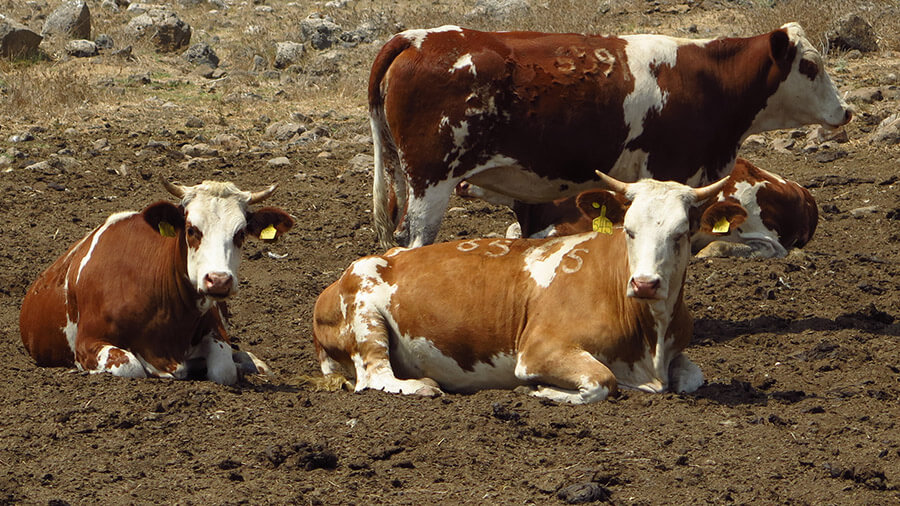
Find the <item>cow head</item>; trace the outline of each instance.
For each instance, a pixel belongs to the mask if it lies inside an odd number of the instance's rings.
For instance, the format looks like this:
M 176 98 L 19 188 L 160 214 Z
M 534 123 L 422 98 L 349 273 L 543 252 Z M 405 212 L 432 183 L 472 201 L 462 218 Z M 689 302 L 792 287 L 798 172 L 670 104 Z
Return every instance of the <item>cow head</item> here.
M 627 296 L 642 299 L 665 300 L 677 295 L 680 290 L 684 272 L 691 255 L 690 244 L 691 225 L 690 214 L 691 209 L 717 194 L 726 183 L 727 178 L 702 188 L 692 188 L 679 183 L 646 179 L 635 183 L 624 183 L 597 171 L 603 183 L 614 192 L 585 192 L 578 196 L 576 203 L 585 215 L 593 219 L 601 212 L 614 224 L 624 227 L 628 263 L 630 271 L 626 292 Z
M 836 87 L 826 72 L 823 57 L 806 37 L 801 26 L 796 23 L 788 23 L 768 35 L 769 56 L 773 63 L 769 76 L 770 86 L 777 86 L 775 93 L 770 97 L 764 110 L 756 117 L 747 134 L 776 129 L 787 128 L 809 124 L 820 124 L 835 128 L 849 122 L 852 117 L 852 111 L 840 96 Z
M 172 211 L 157 210 L 147 220 L 159 228 L 161 234 L 183 237 L 187 247 L 187 276 L 199 295 L 206 297 L 225 298 L 237 292 L 237 270 L 240 260 L 240 250 L 246 235 L 274 241 L 292 227 L 293 221 L 289 215 L 280 209 L 268 207 L 255 211 L 248 211 L 248 207 L 269 197 L 275 190 L 275 185 L 258 192 L 241 191 L 231 182 L 205 181 L 197 186 L 183 186 L 163 180 L 163 184 L 171 194 L 181 199 L 181 207 L 170 206 L 178 211 L 177 216 L 171 216 Z M 158 221 L 164 221 L 167 225 L 161 225 Z M 172 227 L 167 234 L 166 227 Z

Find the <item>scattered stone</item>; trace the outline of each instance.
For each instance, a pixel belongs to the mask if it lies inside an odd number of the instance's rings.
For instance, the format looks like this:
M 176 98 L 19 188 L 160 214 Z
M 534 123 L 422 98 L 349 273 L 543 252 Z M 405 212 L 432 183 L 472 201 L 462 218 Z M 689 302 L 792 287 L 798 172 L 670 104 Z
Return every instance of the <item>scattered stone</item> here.
M 830 129 L 820 125 L 811 129 L 807 137 L 807 141 L 822 143 L 829 142 L 841 144 L 844 143 L 849 142 L 849 137 L 845 128 L 841 127 L 836 129 Z
M 114 48 L 114 41 L 109 35 L 105 34 L 100 34 L 95 38 L 94 42 L 98 49 L 107 50 Z
M 185 122 L 185 126 L 191 128 L 201 128 L 205 126 L 205 123 L 201 119 L 196 116 L 191 115 Z
M 93 150 L 99 151 L 103 151 L 111 149 L 110 144 L 107 138 L 103 138 L 95 140 L 91 144 Z
M 65 50 L 68 55 L 75 57 L 93 57 L 98 55 L 99 51 L 97 46 L 93 41 L 87 40 L 77 39 L 68 41 L 65 45 Z
M 282 156 L 283 157 L 278 157 L 268 160 L 267 165 L 274 168 L 282 168 L 290 166 L 291 164 L 290 160 L 286 157 Z
M 300 22 L 300 30 L 301 40 L 310 42 L 313 48 L 320 50 L 330 48 L 340 40 L 339 38 L 342 31 L 341 27 L 335 23 L 333 19 L 329 16 L 318 13 L 313 13 Z
M 124 48 L 115 51 L 111 53 L 111 57 L 112 56 L 128 61 L 134 61 L 134 58 L 132 54 L 132 46 L 129 45 Z
M 864 87 L 852 91 L 848 93 L 845 100 L 852 103 L 863 103 L 870 104 L 875 102 L 884 100 L 884 96 L 881 88 L 877 87 Z
M 478 0 L 475 5 L 474 9 L 464 17 L 468 19 L 487 18 L 495 20 L 509 20 L 529 14 L 531 11 L 531 6 L 527 0 Z
M 744 142 L 744 146 L 749 147 L 764 147 L 767 142 L 764 136 L 758 134 L 754 134 L 747 137 Z
M 279 69 L 283 69 L 299 62 L 305 52 L 305 46 L 300 43 L 289 41 L 285 41 L 276 43 L 276 52 L 274 64 L 275 68 Z
M 45 37 L 58 36 L 70 37 L 74 39 L 90 39 L 91 31 L 91 15 L 88 6 L 84 0 L 66 0 L 55 10 L 49 15 L 43 25 L 42 34 Z
M 212 144 L 222 146 L 229 150 L 235 150 L 246 149 L 246 143 L 234 134 L 218 134 L 211 141 Z
M 184 155 L 194 158 L 201 157 L 214 157 L 219 156 L 219 151 L 205 143 L 192 144 L 194 145 L 188 144 L 182 146 L 181 151 Z
M 850 50 L 856 49 L 862 52 L 869 52 L 878 51 L 877 37 L 871 25 L 864 19 L 856 14 L 852 14 L 840 19 L 832 29 L 827 32 L 826 36 L 830 45 L 838 48 Z
M 190 46 L 182 55 L 186 60 L 196 65 L 207 65 L 213 69 L 217 68 L 220 60 L 213 49 L 206 42 L 199 42 Z
M 817 162 L 822 163 L 829 163 L 842 158 L 848 156 L 848 152 L 844 150 L 840 149 L 825 149 L 827 145 L 822 145 L 823 150 L 818 153 L 814 158 Z
M 350 169 L 354 172 L 361 173 L 369 172 L 374 165 L 374 158 L 372 155 L 364 153 L 359 153 L 349 160 Z
M 34 140 L 34 136 L 29 132 L 22 133 L 13 135 L 8 138 L 8 142 L 13 143 L 27 142 Z
M 306 127 L 300 124 L 286 121 L 280 121 L 271 124 L 266 129 L 266 134 L 275 139 L 281 141 L 285 141 L 289 140 L 296 135 L 301 134 L 307 131 Z
M 586 482 L 570 485 L 559 490 L 556 497 L 570 504 L 579 504 L 600 501 L 608 501 L 612 495 L 609 490 L 595 482 Z
M 870 142 L 875 143 L 892 145 L 900 143 L 900 113 L 895 113 L 882 120 L 879 124 L 872 132 L 869 137 Z
M 790 149 L 794 147 L 795 143 L 794 139 L 775 139 L 772 143 L 772 149 L 778 152 L 786 154 L 791 154 Z
M 190 43 L 192 31 L 190 26 L 179 18 L 177 14 L 169 10 L 156 8 L 148 11 L 132 19 L 126 27 L 126 33 L 137 38 L 148 36 L 158 52 L 172 52 L 180 50 Z
M 850 210 L 849 212 L 851 216 L 858 219 L 878 212 L 878 206 L 864 206 L 866 207 L 861 207 Z
M 103 0 L 100 5 L 101 9 L 114 13 L 119 13 L 120 9 L 116 2 L 113 0 Z
M 38 46 L 44 38 L 26 26 L 12 20 L 0 14 L 0 56 L 14 59 L 27 57 L 38 53 Z

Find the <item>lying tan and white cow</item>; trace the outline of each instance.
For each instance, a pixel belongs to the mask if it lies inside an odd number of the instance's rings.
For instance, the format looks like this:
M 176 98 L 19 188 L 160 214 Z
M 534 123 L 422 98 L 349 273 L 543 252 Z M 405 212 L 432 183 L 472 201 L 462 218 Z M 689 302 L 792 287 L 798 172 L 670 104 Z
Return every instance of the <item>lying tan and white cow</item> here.
M 483 32 L 452 26 L 402 32 L 386 43 L 374 61 L 369 80 L 369 106 L 374 145 L 373 219 L 381 245 L 420 246 L 434 241 L 454 187 L 463 180 L 527 203 L 547 202 L 596 187 L 595 169 L 624 181 L 652 178 L 700 186 L 724 177 L 732 168 L 739 145 L 751 133 L 816 123 L 837 127 L 849 121 L 852 115 L 825 71 L 823 59 L 795 22 L 755 37 L 691 40 L 656 35 L 602 36 L 524 32 Z
M 382 255 L 365 257 L 354 262 L 335 283 L 324 290 L 315 304 L 313 326 L 314 342 L 324 375 L 345 372 L 356 379 L 356 392 L 368 388 L 407 394 L 435 395 L 442 390 L 461 392 L 532 385 L 534 395 L 575 403 L 603 400 L 620 386 L 654 392 L 668 391 L 691 392 L 703 383 L 702 371 L 681 352 L 691 340 L 693 320 L 682 298 L 685 273 L 690 257 L 689 210 L 719 192 L 726 180 L 697 190 L 678 183 L 646 180 L 626 185 L 601 174 L 601 179 L 617 192 L 603 192 L 578 201 L 579 208 L 592 219 L 602 216 L 609 221 L 599 231 L 552 239 L 483 239 L 444 243 L 413 249 L 395 248 Z
M 798 184 L 755 166 L 745 159 L 738 158 L 725 186 L 714 199 L 709 200 L 695 211 L 701 216 L 700 226 L 691 237 L 692 252 L 701 257 L 724 256 L 774 258 L 787 256 L 789 249 L 804 246 L 812 237 L 817 227 L 818 213 L 816 202 L 808 190 Z M 525 204 L 462 181 L 457 187 L 457 194 L 465 198 L 479 198 L 498 205 L 506 205 L 512 208 L 518 222 L 508 229 L 507 237 L 545 238 L 576 234 L 592 230 L 592 221 L 579 210 L 576 197 L 569 197 L 542 204 Z M 580 195 L 587 195 L 605 190 L 588 190 Z
M 238 370 L 257 373 L 268 368 L 249 353 L 232 353 L 224 326 L 225 299 L 237 291 L 237 271 L 242 243 L 247 235 L 273 241 L 292 227 L 293 219 L 283 211 L 269 206 L 252 212 L 247 207 L 270 196 L 276 187 L 253 193 L 239 190 L 234 184 L 210 181 L 194 186 L 182 186 L 163 181 L 168 191 L 182 200 L 179 205 L 160 201 L 139 212 L 118 212 L 70 248 L 33 283 L 25 296 L 20 315 L 20 329 L 23 345 L 39 366 L 63 366 L 127 377 L 155 376 L 182 379 L 204 371 L 207 378 L 220 384 L 234 384 L 238 378 Z

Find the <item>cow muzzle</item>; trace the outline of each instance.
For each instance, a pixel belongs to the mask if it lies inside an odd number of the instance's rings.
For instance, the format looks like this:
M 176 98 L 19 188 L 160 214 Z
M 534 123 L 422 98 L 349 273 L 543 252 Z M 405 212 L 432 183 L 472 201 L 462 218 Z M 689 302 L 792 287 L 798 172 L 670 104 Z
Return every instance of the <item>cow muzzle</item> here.
M 630 279 L 627 296 L 642 299 L 660 299 L 659 290 L 661 285 L 661 281 L 659 277 L 635 276 Z
M 212 272 L 205 275 L 202 286 L 204 294 L 212 297 L 223 298 L 230 296 L 232 293 L 234 285 L 234 278 L 230 274 L 222 272 Z

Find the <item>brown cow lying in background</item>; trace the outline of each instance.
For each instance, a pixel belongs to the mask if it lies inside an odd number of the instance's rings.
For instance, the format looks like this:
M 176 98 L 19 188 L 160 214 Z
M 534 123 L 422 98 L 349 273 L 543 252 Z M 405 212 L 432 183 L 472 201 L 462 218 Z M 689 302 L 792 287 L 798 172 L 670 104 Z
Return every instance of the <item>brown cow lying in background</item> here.
M 791 248 L 804 246 L 812 237 L 817 227 L 818 212 L 815 200 L 807 189 L 794 182 L 754 166 L 747 160 L 739 158 L 725 185 L 716 198 L 701 206 L 701 225 L 691 238 L 692 252 L 701 257 L 726 256 L 771 258 L 786 256 Z M 592 222 L 577 208 L 575 196 L 543 204 L 524 204 L 464 182 L 457 187 L 456 193 L 465 198 L 481 198 L 497 205 L 507 205 L 514 210 L 519 225 L 513 224 L 507 232 L 507 237 L 526 237 L 535 238 L 563 236 L 592 230 Z M 730 208 L 735 215 L 733 221 L 726 223 L 712 217 L 722 215 L 721 207 Z M 604 190 L 587 190 L 585 194 Z

